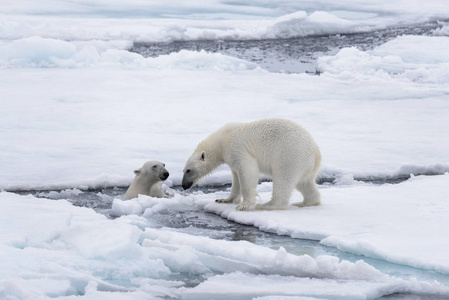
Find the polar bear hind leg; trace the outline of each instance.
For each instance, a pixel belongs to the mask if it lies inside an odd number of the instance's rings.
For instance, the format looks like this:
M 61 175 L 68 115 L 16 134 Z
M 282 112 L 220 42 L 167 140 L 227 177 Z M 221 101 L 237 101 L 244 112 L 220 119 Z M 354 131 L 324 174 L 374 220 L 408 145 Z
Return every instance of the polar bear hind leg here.
M 284 176 L 273 176 L 273 186 L 272 197 L 270 201 L 266 203 L 256 205 L 256 209 L 261 210 L 283 210 L 288 209 L 289 201 L 292 193 L 295 187 L 291 182 L 291 180 L 287 174 Z
M 313 206 L 320 205 L 321 200 L 320 193 L 319 193 L 315 179 L 310 179 L 310 180 L 298 183 L 297 187 L 298 191 L 300 191 L 303 196 L 304 200 L 301 202 L 293 203 L 292 205 L 299 207 Z

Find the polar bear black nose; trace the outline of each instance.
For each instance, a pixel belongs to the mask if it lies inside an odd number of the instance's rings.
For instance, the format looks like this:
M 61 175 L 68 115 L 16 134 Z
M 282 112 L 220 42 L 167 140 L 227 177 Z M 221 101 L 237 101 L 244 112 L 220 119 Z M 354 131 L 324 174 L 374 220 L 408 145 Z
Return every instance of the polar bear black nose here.
M 183 189 L 186 190 L 190 188 L 193 184 L 190 182 L 183 182 L 182 185 Z
M 164 181 L 165 180 L 169 177 L 169 172 L 167 171 L 164 172 L 159 174 L 159 176 L 160 180 Z
M 186 175 L 184 175 L 182 181 L 182 186 L 184 190 L 186 190 L 193 186 L 193 181 L 190 180 L 186 178 Z

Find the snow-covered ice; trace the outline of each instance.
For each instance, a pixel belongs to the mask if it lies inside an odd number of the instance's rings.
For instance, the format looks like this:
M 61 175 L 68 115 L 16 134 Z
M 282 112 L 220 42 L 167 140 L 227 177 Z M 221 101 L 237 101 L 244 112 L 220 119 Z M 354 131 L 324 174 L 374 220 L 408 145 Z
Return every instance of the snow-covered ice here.
M 324 57 L 319 60 L 322 76 L 271 73 L 258 68 L 252 63 L 219 54 L 185 51 L 155 58 L 144 58 L 138 54 L 112 49 L 101 52 L 91 46 L 80 49 L 68 42 L 34 37 L 14 41 L 0 48 L 0 81 L 3 96 L 2 107 L 3 113 L 1 139 L 9 144 L 1 148 L 1 188 L 10 189 L 87 187 L 126 185 L 132 181 L 132 170 L 150 158 L 165 162 L 171 175 L 169 183 L 179 184 L 184 163 L 197 143 L 217 128 L 230 121 L 247 121 L 267 117 L 284 117 L 299 122 L 315 136 L 323 154 L 323 176 L 332 178 L 345 176 L 368 177 L 407 176 L 411 173 L 442 174 L 448 171 L 449 125 L 447 121 L 449 84 L 447 51 L 437 50 L 449 48 L 447 36 L 398 38 L 367 53 L 350 47 L 343 49 L 333 57 Z M 215 178 L 218 182 L 230 180 L 229 172 L 222 168 Z M 421 55 L 423 46 L 436 51 L 433 58 Z
M 0 299 L 151 299 L 160 297 L 194 299 L 224 298 L 293 299 L 374 299 L 394 293 L 399 293 L 449 298 L 448 186 L 449 158 L 449 71 L 448 5 L 445 0 L 419 1 L 276 1 L 232 1 L 185 2 L 147 1 L 12 1 L 2 1 L 0 22 Z M 87 208 L 73 206 L 64 198 L 82 197 L 84 189 L 130 185 L 134 169 L 153 158 L 164 162 L 170 172 L 167 188 L 179 185 L 184 164 L 198 142 L 229 121 L 248 121 L 268 117 L 284 117 L 300 123 L 313 134 L 323 154 L 322 177 L 333 183 L 320 186 L 323 200 L 322 206 L 271 212 L 260 211 L 236 212 L 234 206 L 213 203 L 230 191 L 176 193 L 172 199 L 139 198 L 125 202 L 120 195 L 112 202 L 111 218 Z M 368 51 L 348 47 L 318 60 L 320 75 L 269 73 L 257 64 L 218 53 L 186 51 L 149 58 L 128 51 L 134 42 L 272 39 L 367 32 L 395 26 L 408 26 L 422 22 L 436 22 L 439 27 L 429 36 L 402 35 Z M 327 255 L 294 255 L 283 248 L 273 249 L 243 241 L 229 241 L 205 237 L 207 230 L 195 235 L 188 231 L 154 226 L 153 219 L 192 210 L 205 211 L 279 235 L 310 239 L 367 258 L 351 262 Z M 408 266 L 440 275 L 438 281 L 384 274 L 367 262 L 371 259 Z M 230 171 L 224 166 L 201 183 L 230 183 Z M 407 178 L 412 178 L 400 184 L 369 185 L 357 179 Z M 271 183 L 262 183 L 257 188 L 262 201 L 270 200 Z M 43 190 L 36 196 L 18 194 L 4 191 Z
M 212 212 L 232 221 L 257 227 L 261 230 L 295 238 L 318 240 L 325 245 L 332 246 L 344 251 L 403 265 L 432 270 L 449 275 L 449 242 L 446 237 L 449 226 L 447 215 L 449 208 L 449 192 L 447 188 L 449 181 L 449 174 L 434 177 L 418 176 L 399 184 L 372 185 L 359 182 L 321 189 L 323 204 L 317 207 L 303 208 L 290 207 L 288 211 L 251 211 L 243 212 L 235 210 L 236 205 L 215 204 L 214 200 L 224 197 L 223 192 L 193 194 L 188 197 L 177 195 L 172 199 L 162 200 L 146 197 L 141 197 L 128 201 L 114 200 L 111 213 L 116 216 L 135 214 L 150 217 L 155 214 L 165 211 L 181 211 L 190 209 L 194 206 L 203 207 L 208 212 Z M 262 202 L 268 202 L 271 196 L 271 183 L 261 183 L 257 189 Z M 301 197 L 297 191 L 293 196 L 292 202 L 298 201 Z
M 447 189 L 449 182 L 449 174 L 429 178 L 425 177 L 415 177 L 401 184 L 376 186 L 359 183 L 343 187 L 321 189 L 323 200 L 323 206 L 296 210 L 293 206 L 287 211 L 265 212 L 254 211 L 242 213 L 235 210 L 235 205 L 221 205 L 213 202 L 206 205 L 205 210 L 237 222 L 258 227 L 262 230 L 299 238 L 320 240 L 322 244 L 336 247 L 341 250 L 391 262 L 449 274 L 449 241 L 446 237 L 449 227 L 447 216 L 449 209 L 449 193 Z M 263 202 L 269 201 L 271 194 L 271 186 L 267 192 L 259 192 Z M 297 193 L 296 198 L 302 197 Z
M 178 195 L 169 204 L 160 199 L 141 196 L 137 199 L 126 202 L 129 207 L 140 205 L 146 212 L 137 216 L 134 211 L 113 220 L 86 208 L 75 207 L 63 200 L 56 201 L 2 192 L 0 196 L 1 206 L 0 255 L 9 259 L 1 259 L 0 296 L 10 299 L 69 299 L 82 295 L 87 299 L 147 299 L 151 297 L 169 297 L 189 299 L 225 298 L 233 295 L 246 298 L 271 295 L 291 295 L 325 297 L 340 297 L 344 295 L 353 299 L 372 299 L 395 292 L 409 293 L 449 297 L 449 287 L 437 282 L 426 282 L 413 279 L 402 279 L 383 274 L 362 260 L 356 262 L 342 261 L 332 256 L 299 256 L 287 253 L 284 249 L 274 250 L 244 241 L 233 241 L 217 240 L 201 236 L 194 236 L 167 228 L 155 229 L 149 226 L 150 221 L 146 216 L 171 207 L 175 209 L 196 205 L 201 206 L 214 200 L 214 195 L 199 193 L 186 198 Z M 335 227 L 334 219 L 322 217 L 318 210 L 309 214 L 321 219 L 323 224 L 321 232 L 338 232 L 338 228 L 332 231 L 325 226 Z M 204 281 L 192 289 L 179 280 L 188 274 L 202 277 Z M 325 210 L 345 211 L 346 207 L 334 206 L 324 203 Z M 346 219 L 342 227 L 361 223 L 359 219 Z M 330 192 L 334 191 L 337 199 L 343 196 L 339 189 L 326 189 Z M 277 212 L 267 212 L 272 215 L 264 218 L 276 221 Z M 423 221 L 414 228 L 421 234 L 420 229 L 426 229 Z M 284 221 L 292 222 L 287 213 L 297 211 L 286 211 Z M 346 187 L 348 195 L 355 187 Z M 254 213 L 249 212 L 247 217 L 254 218 Z M 410 228 L 402 233 L 407 233 L 414 230 Z M 237 283 L 248 282 L 245 286 Z M 438 247 L 448 247 L 441 243 Z M 357 235 L 360 231 L 351 233 Z
M 70 1 L 46 1 L 42 3 L 36 3 L 30 0 L 19 2 L 8 0 L 2 2 L 2 19 L 0 23 L 0 39 L 17 39 L 35 35 L 60 39 L 84 41 L 89 40 L 146 41 L 200 40 L 282 38 L 322 34 L 330 34 L 364 32 L 396 25 L 407 25 L 436 20 L 447 20 L 449 16 L 446 0 L 433 0 L 425 3 L 415 0 L 386 1 L 380 0 L 367 2 L 346 0 L 335 3 L 331 1 L 279 1 L 274 4 L 268 1 L 257 1 L 233 2 L 218 0 L 210 0 L 206 3 L 174 1 L 143 1 L 139 0 L 106 2 L 100 0 L 76 2 Z M 117 47 L 125 45 L 118 42 Z

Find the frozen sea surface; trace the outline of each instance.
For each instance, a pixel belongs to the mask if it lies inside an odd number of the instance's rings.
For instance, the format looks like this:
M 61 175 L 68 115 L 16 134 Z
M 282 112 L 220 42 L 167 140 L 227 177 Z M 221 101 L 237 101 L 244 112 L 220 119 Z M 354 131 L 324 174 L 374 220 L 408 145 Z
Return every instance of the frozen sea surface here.
M 21 299 L 32 299 L 36 296 L 66 299 L 72 297 L 127 299 L 146 299 L 152 297 L 191 299 L 252 299 L 256 297 L 278 295 L 279 299 L 286 299 L 290 296 L 311 297 L 315 299 L 379 299 L 388 294 L 390 299 L 445 299 L 449 297 L 448 272 L 443 268 L 439 272 L 424 268 L 406 266 L 414 263 L 414 258 L 405 260 L 405 264 L 396 264 L 383 259 L 377 259 L 341 251 L 318 242 L 321 229 L 310 219 L 319 219 L 323 226 L 337 227 L 330 237 L 337 238 L 346 226 L 352 227 L 352 231 L 347 231 L 354 239 L 369 238 L 370 232 L 379 233 L 386 239 L 415 231 L 419 234 L 437 224 L 417 222 L 413 228 L 407 229 L 395 225 L 393 235 L 382 233 L 382 224 L 377 221 L 381 218 L 389 225 L 392 218 L 403 218 L 395 224 L 411 224 L 403 221 L 422 210 L 425 215 L 434 215 L 433 219 L 443 231 L 447 223 L 441 221 L 447 206 L 434 198 L 447 186 L 448 175 L 432 178 L 420 177 L 395 185 L 321 186 L 324 204 L 318 208 L 268 212 L 236 212 L 233 205 L 215 204 L 213 200 L 230 192 L 227 187 L 210 187 L 188 193 L 164 188 L 175 196 L 170 199 L 160 199 L 143 196 L 123 202 L 124 188 L 111 188 L 100 190 L 35 191 L 30 195 L 20 195 L 4 192 L 0 193 L 2 221 L 0 251 L 12 260 L 2 260 L 0 275 L 5 276 L 0 287 L 0 295 Z M 427 208 L 411 209 L 410 214 L 402 216 L 397 214 L 408 195 L 421 195 L 423 190 L 434 190 Z M 373 199 L 359 199 L 359 195 L 378 194 L 383 201 L 377 201 L 378 211 L 366 212 L 366 207 Z M 257 187 L 262 200 L 266 202 L 271 192 L 271 183 L 263 182 Z M 393 195 L 402 195 L 388 213 L 383 209 Z M 370 248 L 368 241 L 359 240 L 354 252 Z M 304 230 L 315 236 L 313 240 L 300 238 L 299 233 Z M 417 201 L 409 198 L 412 207 L 417 207 Z M 420 249 L 415 245 L 409 250 L 413 252 Z M 285 220 L 277 225 L 279 215 Z M 297 233 L 286 230 L 290 225 Z M 326 216 L 330 213 L 335 216 L 332 220 Z M 440 238 L 436 236 L 429 240 L 434 242 Z M 239 225 L 230 219 L 249 225 Z M 279 231 L 272 234 L 274 226 Z M 301 219 L 305 219 L 306 225 L 302 225 Z
M 231 1 L 211 0 L 206 3 L 154 1 L 22 1 L 4 0 L 0 14 L 0 258 L 0 277 L 0 299 L 16 300 L 81 299 L 264 299 L 449 299 L 449 220 L 449 156 L 449 74 L 449 8 L 446 0 L 309 1 Z M 176 188 L 181 182 L 183 165 L 199 141 L 227 122 L 252 120 L 269 117 L 288 118 L 306 127 L 317 140 L 323 155 L 321 186 L 322 206 L 280 211 L 236 211 L 234 205 L 216 204 L 214 200 L 229 195 L 230 171 L 222 167 L 187 193 Z M 165 190 L 174 194 L 172 199 L 159 199 L 143 196 L 124 202 L 123 193 L 132 180 L 133 170 L 152 158 L 163 161 L 171 173 Z M 262 203 L 271 199 L 271 182 L 261 182 L 257 188 Z M 301 201 L 297 192 L 292 195 L 292 201 Z

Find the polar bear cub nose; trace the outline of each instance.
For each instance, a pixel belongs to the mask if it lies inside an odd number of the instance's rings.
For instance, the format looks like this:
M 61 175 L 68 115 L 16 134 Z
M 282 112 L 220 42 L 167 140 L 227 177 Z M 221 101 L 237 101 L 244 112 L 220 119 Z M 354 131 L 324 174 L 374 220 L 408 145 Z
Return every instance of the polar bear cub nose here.
M 166 171 L 161 174 L 161 178 L 162 180 L 166 180 L 169 176 L 169 172 L 167 171 Z

